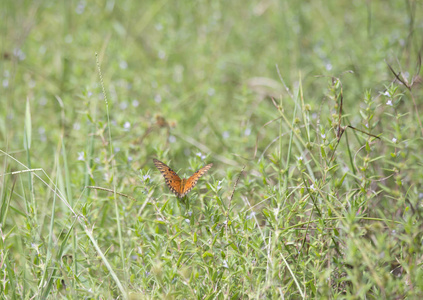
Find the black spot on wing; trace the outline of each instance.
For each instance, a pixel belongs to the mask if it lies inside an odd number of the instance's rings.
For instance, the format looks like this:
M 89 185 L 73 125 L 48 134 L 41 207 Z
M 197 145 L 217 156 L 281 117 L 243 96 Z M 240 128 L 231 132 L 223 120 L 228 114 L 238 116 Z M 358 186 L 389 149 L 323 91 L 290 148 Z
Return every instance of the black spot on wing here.
M 211 168 L 213 164 L 209 164 L 195 172 L 190 178 L 188 178 L 185 186 L 186 188 L 187 189 L 183 191 L 182 196 L 184 196 L 188 193 L 194 188 L 197 183 L 199 178 L 203 175 Z
M 180 195 L 179 191 L 176 189 L 179 188 L 180 190 L 181 184 L 181 178 L 168 166 L 162 162 L 156 159 L 153 159 L 153 161 L 158 170 L 161 172 L 169 189 L 179 197 Z

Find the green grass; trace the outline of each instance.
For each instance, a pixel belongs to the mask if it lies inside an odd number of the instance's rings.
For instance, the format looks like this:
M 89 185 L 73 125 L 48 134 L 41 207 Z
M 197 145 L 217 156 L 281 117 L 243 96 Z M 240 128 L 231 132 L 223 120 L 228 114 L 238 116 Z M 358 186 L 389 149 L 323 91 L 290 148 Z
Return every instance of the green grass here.
M 82 299 L 164 299 L 261 299 L 268 298 L 417 299 L 423 297 L 423 210 L 423 130 L 421 122 L 423 106 L 419 62 L 422 42 L 423 8 L 419 1 L 267 1 L 106 1 L 59 1 L 2 1 L 0 8 L 0 85 L 0 290 L 5 299 Z M 182 203 L 170 192 L 151 159 L 162 160 L 185 178 L 209 162 L 214 165 Z

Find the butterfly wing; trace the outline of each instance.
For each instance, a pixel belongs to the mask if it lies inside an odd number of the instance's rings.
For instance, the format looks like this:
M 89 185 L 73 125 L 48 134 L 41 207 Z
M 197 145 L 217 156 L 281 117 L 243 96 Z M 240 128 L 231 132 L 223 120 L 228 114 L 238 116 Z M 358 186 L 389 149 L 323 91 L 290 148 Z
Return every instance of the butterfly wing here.
M 153 161 L 158 170 L 161 172 L 169 189 L 179 197 L 182 198 L 183 196 L 181 195 L 182 191 L 182 181 L 180 177 L 168 166 L 162 162 L 156 159 L 153 159 Z
M 181 192 L 181 197 L 183 197 L 194 188 L 197 183 L 198 179 L 203 175 L 211 168 L 213 164 L 209 164 L 204 167 L 195 172 L 195 173 L 184 182 L 183 189 Z

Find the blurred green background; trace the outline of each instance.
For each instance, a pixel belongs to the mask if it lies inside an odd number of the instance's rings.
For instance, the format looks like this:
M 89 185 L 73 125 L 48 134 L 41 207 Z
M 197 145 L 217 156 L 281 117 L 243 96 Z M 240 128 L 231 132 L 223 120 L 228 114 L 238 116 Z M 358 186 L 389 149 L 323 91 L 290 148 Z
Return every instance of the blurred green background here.
M 1 1 L 0 22 L 0 141 L 2 174 L 2 210 L 2 256 L 6 257 L 1 290 L 10 297 L 50 296 L 115 298 L 132 290 L 134 297 L 230 298 L 319 297 L 422 297 L 421 253 L 422 129 L 419 117 L 422 108 L 419 61 L 423 38 L 422 2 L 411 1 L 38 1 Z M 213 161 L 213 168 L 192 193 L 191 208 L 181 205 L 170 195 L 151 158 L 161 159 L 181 175 L 189 175 L 202 166 Z M 376 144 L 368 135 L 347 129 L 338 146 L 336 135 L 341 87 L 343 99 L 343 123 L 383 137 Z M 54 194 L 58 193 L 30 174 L 10 175 L 24 169 L 42 168 L 51 181 L 74 210 L 75 215 Z M 94 251 L 86 229 L 76 221 L 78 213 L 85 216 L 85 226 L 98 228 L 93 235 L 106 257 Z M 83 187 L 96 186 L 124 193 L 137 200 L 121 197 Z M 191 271 L 184 282 L 179 260 L 189 254 L 193 256 L 182 265 Z M 242 167 L 246 166 L 232 201 L 228 200 Z M 229 251 L 233 251 L 234 266 L 245 265 L 247 269 L 227 268 Z M 202 248 L 225 236 L 216 252 Z M 410 85 L 410 90 L 396 80 L 388 64 Z M 73 253 L 68 269 L 63 266 L 64 253 Z M 284 252 L 295 265 L 281 271 L 288 263 L 279 255 Z M 356 239 L 368 241 L 367 247 L 347 244 Z M 361 223 L 353 216 L 385 221 Z M 171 235 L 184 241 L 177 245 L 167 238 Z M 400 264 L 402 271 L 395 282 L 393 274 Z M 295 245 L 300 258 L 286 249 Z M 284 231 L 300 223 L 302 230 Z M 249 238 L 260 240 L 256 246 L 246 242 Z M 313 196 L 309 187 L 323 189 Z M 234 220 L 232 231 L 226 227 L 228 220 Z M 102 286 L 100 278 L 107 278 L 111 283 Z M 338 224 L 326 223 L 336 216 Z M 56 199 L 60 205 L 50 211 Z M 313 249 L 302 252 L 306 244 Z M 109 275 L 115 270 L 119 279 Z
M 294 89 L 302 78 L 305 98 L 317 111 L 325 92 L 326 80 L 314 77 L 318 75 L 337 76 L 348 70 L 355 71 L 343 83 L 346 92 L 345 105 L 354 115 L 358 110 L 357 102 L 366 89 L 380 89 L 392 79 L 384 60 L 407 59 L 403 57 L 411 51 L 414 55 L 409 58 L 410 73 L 414 68 L 421 41 L 419 34 L 411 29 L 417 17 L 405 1 L 303 1 L 292 3 L 288 1 L 203 1 L 175 3 L 168 1 L 112 1 L 102 2 L 66 1 L 62 2 L 34 1 L 4 1 L 2 5 L 2 52 L 10 58 L 2 60 L 3 117 L 2 134 L 14 151 L 22 145 L 24 103 L 29 98 L 33 113 L 34 143 L 33 154 L 41 159 L 50 157 L 38 154 L 54 151 L 62 120 L 57 96 L 61 98 L 66 112 L 65 120 L 66 134 L 72 137 L 70 141 L 71 153 L 82 150 L 86 142 L 85 136 L 90 130 L 86 114 L 96 112 L 96 118 L 104 120 L 104 105 L 97 100 L 102 97 L 96 65 L 95 52 L 99 53 L 106 90 L 108 96 L 116 146 L 128 144 L 141 136 L 158 114 L 175 125 L 174 131 L 194 138 L 204 143 L 214 152 L 227 155 L 234 154 L 250 157 L 258 128 L 269 120 L 272 104 L 268 99 L 262 103 L 260 96 L 264 94 L 278 96 L 283 90 L 274 65 L 278 65 L 287 86 Z M 145 163 L 152 154 L 153 149 L 165 144 L 164 139 L 152 138 L 140 147 L 134 146 L 132 156 L 134 160 Z M 185 157 L 184 150 L 193 146 L 179 139 L 172 146 L 172 158 L 180 160 Z M 262 87 L 262 82 L 253 80 L 257 77 L 264 77 L 275 82 L 277 89 Z M 245 136 L 242 148 L 237 144 L 241 136 Z M 124 131 L 125 121 L 131 124 L 130 130 Z M 48 161 L 42 161 L 41 166 L 48 168 Z M 122 146 L 122 150 L 131 150 L 129 146 Z

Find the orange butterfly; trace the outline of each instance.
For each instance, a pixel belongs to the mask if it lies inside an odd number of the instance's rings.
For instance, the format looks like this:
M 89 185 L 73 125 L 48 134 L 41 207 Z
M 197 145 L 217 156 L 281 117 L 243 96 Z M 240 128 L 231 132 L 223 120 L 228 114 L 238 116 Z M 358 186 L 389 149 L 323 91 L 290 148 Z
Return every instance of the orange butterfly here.
M 172 192 L 176 194 L 177 197 L 182 198 L 195 187 L 199 178 L 203 175 L 211 168 L 213 164 L 209 164 L 195 172 L 192 176 L 187 179 L 182 179 L 168 166 L 162 162 L 156 159 L 152 159 L 155 165 L 164 177 L 167 185 Z

